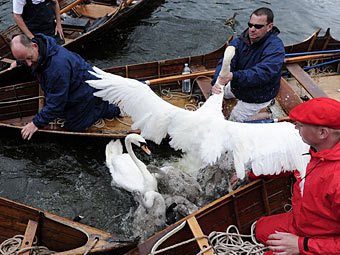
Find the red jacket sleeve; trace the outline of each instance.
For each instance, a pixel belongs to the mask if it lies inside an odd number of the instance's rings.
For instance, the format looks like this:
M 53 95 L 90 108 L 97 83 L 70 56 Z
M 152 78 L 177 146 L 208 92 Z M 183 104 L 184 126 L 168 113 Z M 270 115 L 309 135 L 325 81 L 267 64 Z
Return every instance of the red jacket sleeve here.
M 288 176 L 293 174 L 294 173 L 290 171 L 284 172 L 279 173 L 281 174 L 269 175 L 262 175 L 256 176 L 252 171 L 248 171 L 248 178 L 251 180 L 255 180 L 261 178 L 266 178 L 273 179 L 278 178 L 284 176 Z
M 307 255 L 318 255 L 325 254 L 329 255 L 336 254 L 340 254 L 340 236 L 330 236 L 326 237 L 325 236 L 321 237 L 312 237 L 308 239 L 308 243 L 304 245 L 304 239 L 306 238 L 300 237 L 299 240 L 299 246 L 300 254 Z M 307 248 L 308 251 L 304 250 Z

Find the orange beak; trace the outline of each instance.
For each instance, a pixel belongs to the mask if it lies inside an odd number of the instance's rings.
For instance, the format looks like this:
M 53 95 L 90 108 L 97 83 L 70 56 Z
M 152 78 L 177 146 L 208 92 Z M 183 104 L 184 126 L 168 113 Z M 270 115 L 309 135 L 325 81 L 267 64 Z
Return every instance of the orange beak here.
M 151 151 L 149 149 L 146 145 L 142 145 L 141 148 L 146 154 L 151 155 Z

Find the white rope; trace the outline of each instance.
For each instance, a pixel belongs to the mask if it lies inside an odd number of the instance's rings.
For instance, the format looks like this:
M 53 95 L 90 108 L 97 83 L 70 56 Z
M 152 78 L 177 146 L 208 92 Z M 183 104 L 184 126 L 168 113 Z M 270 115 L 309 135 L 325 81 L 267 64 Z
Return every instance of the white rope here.
M 202 236 L 198 236 L 184 241 L 162 249 L 149 253 L 149 255 L 152 255 L 164 252 L 165 251 L 178 247 L 191 242 L 196 240 L 204 238 L 208 238 L 208 237 L 204 235 Z M 209 249 L 212 247 L 208 247 Z M 202 252 L 198 253 L 198 254 L 202 254 L 200 253 Z
M 23 235 L 17 235 L 4 241 L 0 244 L 0 254 L 3 255 L 17 255 L 24 252 L 28 250 L 29 250 L 33 251 L 29 254 L 32 255 L 46 255 L 55 254 L 55 252 L 54 251 L 50 251 L 47 247 L 41 246 L 36 246 L 28 247 L 21 249 L 20 248 L 22 244 L 24 237 Z M 37 242 L 32 243 L 35 245 L 36 243 Z
M 121 118 L 115 117 L 116 120 L 122 124 L 126 125 L 127 126 L 131 127 L 131 124 L 123 121 L 122 122 Z
M 97 120 L 92 126 L 98 128 L 103 128 L 105 126 L 105 122 L 104 119 L 101 118 Z
M 168 100 L 170 100 L 174 98 L 182 98 L 186 99 L 184 98 L 198 97 L 198 95 L 196 94 L 187 94 L 180 92 L 171 91 L 169 87 L 168 89 L 163 89 L 161 90 L 161 94 L 167 97 Z
M 184 109 L 191 111 L 194 111 L 198 109 L 198 107 L 196 105 L 192 104 L 185 104 Z
M 168 89 L 162 89 L 161 92 L 162 95 L 167 97 L 168 101 L 169 100 L 177 98 L 189 99 L 195 97 L 198 99 L 199 95 L 190 93 L 191 94 L 187 94 L 180 92 L 175 92 L 170 90 L 170 88 Z M 196 105 L 191 103 L 188 103 L 184 105 L 184 109 L 188 110 L 193 111 L 197 110 L 202 104 L 200 104 Z
M 17 235 L 13 237 L 2 242 L 0 246 L 0 254 L 5 255 L 15 254 L 16 251 L 20 248 L 22 241 L 24 237 L 21 235 Z
M 256 222 L 254 222 L 251 227 L 251 235 L 244 235 L 240 234 L 236 226 L 235 225 L 231 225 L 227 228 L 226 232 L 211 232 L 208 237 L 211 244 L 217 254 L 232 254 L 230 255 L 251 254 L 262 255 L 267 248 L 264 244 L 258 243 L 255 237 L 254 232 Z M 245 241 L 241 238 L 250 238 L 252 242 L 248 241 Z

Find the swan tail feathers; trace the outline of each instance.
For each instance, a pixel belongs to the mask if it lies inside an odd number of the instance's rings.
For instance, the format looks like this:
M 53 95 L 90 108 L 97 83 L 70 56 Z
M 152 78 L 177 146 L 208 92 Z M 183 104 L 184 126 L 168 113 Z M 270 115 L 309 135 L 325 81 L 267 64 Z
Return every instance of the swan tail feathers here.
M 113 140 L 111 140 L 106 146 L 105 154 L 106 156 L 106 164 L 109 169 L 112 165 L 112 160 L 114 156 L 121 155 L 123 152 L 123 148 L 121 143 L 119 139 L 115 141 Z

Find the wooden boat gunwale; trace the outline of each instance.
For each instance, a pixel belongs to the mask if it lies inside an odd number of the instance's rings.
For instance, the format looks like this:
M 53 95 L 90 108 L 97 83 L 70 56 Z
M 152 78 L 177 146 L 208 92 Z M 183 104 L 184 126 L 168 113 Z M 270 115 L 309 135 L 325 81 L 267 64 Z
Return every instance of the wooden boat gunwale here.
M 222 46 L 212 52 L 195 56 L 184 57 L 136 64 L 124 66 L 105 68 L 105 71 L 117 74 L 124 77 L 133 78 L 143 81 L 153 79 L 160 79 L 174 75 L 180 75 L 183 67 L 185 63 L 190 63 L 191 67 L 193 71 L 213 71 L 218 61 L 223 55 L 225 47 L 232 38 L 229 38 Z M 63 130 L 39 129 L 38 132 L 45 133 L 82 136 L 104 137 L 117 138 L 122 138 L 131 132 L 139 132 L 139 130 L 132 130 L 127 127 L 116 132 L 109 129 L 102 131 L 98 130 L 85 132 L 70 132 Z M 302 42 L 297 44 L 286 46 L 287 53 L 300 52 L 307 48 L 315 50 L 315 44 L 327 45 L 324 42 L 331 42 L 335 45 L 336 41 L 339 48 L 340 42 L 332 38 L 328 28 L 325 36 L 318 37 L 320 30 L 317 31 L 311 36 Z M 161 85 L 151 85 L 152 88 L 160 92 L 161 86 L 178 87 L 177 82 L 168 82 Z M 23 128 L 20 126 L 0 121 L 0 127 L 18 129 Z M 284 95 L 283 95 L 280 102 L 282 105 L 286 105 L 286 111 L 292 108 L 285 101 Z M 8 86 L 8 88 L 17 88 L 14 86 L 25 86 L 26 82 Z M 286 88 L 285 80 L 281 79 L 282 86 Z M 299 103 L 299 99 L 296 97 L 296 103 Z M 2 90 L 5 88 L 0 88 L 0 94 Z M 40 98 L 39 104 L 42 100 Z
M 259 215 L 254 210 L 252 215 L 253 221 L 257 220 L 261 216 L 266 215 L 270 215 L 273 213 L 282 212 L 282 208 L 273 207 L 273 197 L 278 193 L 283 192 L 283 190 L 269 194 L 269 196 L 265 193 L 268 192 L 266 185 L 267 186 L 271 184 L 274 185 L 289 185 L 288 189 L 284 190 L 286 199 L 285 202 L 289 201 L 290 193 L 290 177 L 286 176 L 278 179 L 258 179 L 247 184 L 230 193 L 219 198 L 161 231 L 157 233 L 127 253 L 128 255 L 145 254 L 149 254 L 155 245 L 161 240 L 163 242 L 158 246 L 157 250 L 165 249 L 174 245 L 176 245 L 186 241 L 193 237 L 190 228 L 186 222 L 192 218 L 195 218 L 199 224 L 202 230 L 204 235 L 209 235 L 211 231 L 225 231 L 230 222 L 240 230 L 240 233 L 244 233 L 250 231 L 250 224 L 242 224 L 239 218 L 240 205 L 237 204 L 240 199 L 247 198 L 249 194 L 255 193 L 256 191 L 263 201 L 252 205 L 248 209 L 259 207 L 263 204 L 263 214 Z M 159 254 L 196 254 L 200 251 L 195 240 L 193 242 L 168 250 Z M 215 211 L 215 216 L 218 209 L 227 212 L 232 209 L 233 213 L 228 213 L 229 216 L 222 221 L 221 218 L 217 219 L 209 215 Z M 214 219 L 210 220 L 214 223 L 207 231 L 206 222 L 209 217 Z M 172 232 L 182 224 L 186 224 L 175 234 L 168 236 Z M 162 240 L 166 235 L 167 236 L 166 240 Z
M 122 254 L 128 250 L 136 246 L 136 241 L 125 240 L 117 236 L 81 223 L 72 221 L 63 217 L 45 211 L 10 200 L 6 198 L 0 197 L 0 206 L 2 208 L 0 215 L 0 219 L 5 219 L 6 211 L 4 208 L 11 208 L 17 212 L 15 217 L 11 216 L 11 227 L 14 231 L 18 231 L 18 227 L 22 228 L 27 223 L 26 220 L 32 220 L 38 223 L 37 236 L 44 244 L 46 241 L 51 244 L 59 242 L 63 244 L 69 235 L 74 237 L 68 241 L 70 246 L 73 240 L 84 240 L 82 245 L 72 249 L 71 250 L 57 251 L 56 255 L 79 255 L 91 250 L 91 254 L 111 254 L 111 252 L 117 252 L 117 254 Z M 67 233 L 68 233 L 68 236 L 61 239 L 57 238 Z M 50 237 L 44 237 L 44 234 L 48 234 L 49 233 Z M 3 233 L 0 235 L 2 240 L 5 234 Z M 80 232 L 84 237 L 79 236 L 79 234 L 73 235 Z M 68 231 L 72 230 L 73 234 Z M 3 230 L 3 225 L 0 226 Z M 18 234 L 24 234 L 23 233 L 16 233 Z

